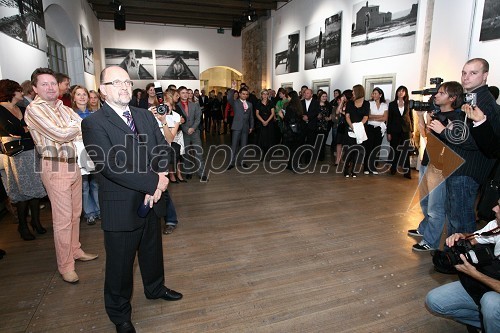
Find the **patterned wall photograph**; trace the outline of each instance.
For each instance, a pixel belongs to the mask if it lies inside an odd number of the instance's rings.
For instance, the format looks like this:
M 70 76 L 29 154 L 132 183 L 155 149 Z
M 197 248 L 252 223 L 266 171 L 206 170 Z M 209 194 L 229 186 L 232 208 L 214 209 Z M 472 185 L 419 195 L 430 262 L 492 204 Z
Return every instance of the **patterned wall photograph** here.
M 136 79 L 147 80 L 154 79 L 154 70 L 152 50 L 127 49 L 105 48 L 105 66 L 108 67 L 114 65 L 120 66 L 127 71 L 132 80 Z
M 0 31 L 18 40 L 43 51 L 47 51 L 48 46 L 46 33 L 42 0 L 2 0 L 0 3 Z
M 160 80 L 170 79 L 171 80 L 199 80 L 199 51 L 184 51 L 162 50 L 155 50 L 156 68 L 157 78 Z
M 275 54 L 275 71 L 276 75 L 284 74 L 289 73 L 298 72 L 299 58 L 299 51 L 300 33 L 301 32 L 297 31 L 281 38 L 276 41 Z
M 94 69 L 94 52 L 92 38 L 86 29 L 81 25 L 80 26 L 81 40 L 84 65 L 84 71 L 90 74 L 94 75 L 95 70 Z
M 351 37 L 351 62 L 352 62 L 411 53 L 415 52 L 415 41 L 417 24 L 418 4 L 418 0 L 376 0 L 372 1 L 366 1 L 358 3 L 353 6 L 353 15 Z

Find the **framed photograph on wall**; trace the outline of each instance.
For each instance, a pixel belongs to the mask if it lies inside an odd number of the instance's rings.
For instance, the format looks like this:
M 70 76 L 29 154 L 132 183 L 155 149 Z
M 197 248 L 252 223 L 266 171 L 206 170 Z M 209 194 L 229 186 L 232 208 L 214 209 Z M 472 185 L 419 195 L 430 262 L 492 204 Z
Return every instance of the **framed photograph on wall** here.
M 281 85 L 282 88 L 286 88 L 291 87 L 293 90 L 293 82 L 282 82 Z
M 155 50 L 156 68 L 157 78 L 161 80 L 199 80 L 199 51 L 186 51 L 164 50 Z
M 340 47 L 341 37 L 342 11 L 321 21 L 316 22 L 305 27 L 305 46 L 304 69 L 307 70 L 340 64 Z
M 95 70 L 94 69 L 94 54 L 92 38 L 86 29 L 80 24 L 81 41 L 83 57 L 84 67 L 84 71 L 90 74 L 94 75 Z
M 114 65 L 120 66 L 127 71 L 132 80 L 150 80 L 154 79 L 153 73 L 154 73 L 152 50 L 127 49 L 105 48 L 105 65 L 106 67 Z
M 44 14 L 42 0 L 19 0 L 15 1 L 0 1 L 0 31 L 8 35 L 13 38 L 25 43 L 31 46 L 46 52 L 48 45 L 45 27 Z
M 353 7 L 353 11 L 351 39 L 351 62 L 361 61 L 371 59 L 393 56 L 415 52 L 416 35 L 418 11 L 418 0 L 373 0 L 356 3 Z
M 296 31 L 286 36 L 285 36 L 277 40 L 275 52 L 275 71 L 276 75 L 298 72 L 299 62 L 299 53 L 300 31 Z
M 497 0 L 485 0 L 482 19 L 480 36 L 479 41 L 485 41 L 492 40 L 500 38 L 500 2 Z

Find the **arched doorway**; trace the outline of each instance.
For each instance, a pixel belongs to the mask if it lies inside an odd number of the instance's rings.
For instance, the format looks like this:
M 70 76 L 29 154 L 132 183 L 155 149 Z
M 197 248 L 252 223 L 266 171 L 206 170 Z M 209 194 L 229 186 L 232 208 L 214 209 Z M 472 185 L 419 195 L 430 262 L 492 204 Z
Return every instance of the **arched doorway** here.
M 72 84 L 85 84 L 83 69 L 83 62 L 79 32 L 74 27 L 74 25 L 66 11 L 60 6 L 56 4 L 51 4 L 45 9 L 44 14 L 47 35 L 63 45 L 66 49 L 68 73 L 65 73 L 70 76 Z
M 231 83 L 233 80 L 237 82 L 237 87 L 241 83 L 243 75 L 238 71 L 233 68 L 225 66 L 214 66 L 203 71 L 200 75 L 200 90 L 205 90 L 207 94 L 210 90 L 215 90 L 216 94 L 219 91 L 223 93 L 227 90 L 226 89 L 231 87 Z

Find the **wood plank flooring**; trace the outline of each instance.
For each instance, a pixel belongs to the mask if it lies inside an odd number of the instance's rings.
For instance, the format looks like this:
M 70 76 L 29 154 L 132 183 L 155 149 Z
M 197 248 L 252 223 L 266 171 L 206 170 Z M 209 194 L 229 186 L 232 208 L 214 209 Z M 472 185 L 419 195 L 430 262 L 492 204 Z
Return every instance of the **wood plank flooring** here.
M 417 186 L 418 172 L 414 171 L 412 180 L 386 174 L 346 179 L 331 168 L 328 173 L 293 174 L 288 171 L 273 175 L 265 173 L 261 165 L 253 174 L 245 175 L 234 169 L 221 174 L 212 174 L 207 185 L 194 179 L 186 184 L 171 184 L 169 188 L 178 212 L 180 225 L 171 235 L 163 236 L 166 285 L 185 294 L 183 300 L 175 302 L 145 300 L 139 269 L 136 264 L 132 319 L 138 332 L 411 332 L 466 332 L 465 326 L 431 315 L 424 307 L 424 297 L 429 290 L 455 278 L 433 272 L 429 253 L 413 253 L 410 248 L 416 241 L 406 235 L 407 229 L 416 227 L 421 218 L 420 207 L 407 210 Z M 0 222 L 0 247 L 8 252 L 0 264 L 0 332 L 114 332 L 114 326 L 106 317 L 103 300 L 103 283 L 105 260 L 102 231 L 99 226 L 81 225 L 81 241 L 83 250 L 101 255 L 96 261 L 76 264 L 81 283 L 74 285 L 64 283 L 57 272 L 52 233 L 50 206 L 42 210 L 43 223 L 50 231 L 31 242 L 21 241 L 11 215 L 4 216 Z

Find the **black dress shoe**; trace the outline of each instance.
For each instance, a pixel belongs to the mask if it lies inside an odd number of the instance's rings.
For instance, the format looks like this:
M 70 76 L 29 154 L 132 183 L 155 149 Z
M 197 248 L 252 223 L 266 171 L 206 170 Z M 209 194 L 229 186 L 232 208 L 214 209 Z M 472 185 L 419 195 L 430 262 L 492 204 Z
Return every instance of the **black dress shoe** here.
M 186 177 L 186 179 L 191 179 L 192 178 L 192 174 L 187 174 Z
M 182 294 L 175 291 L 167 288 L 167 290 L 164 295 L 159 298 L 161 298 L 167 301 L 176 301 L 182 299 L 183 295 Z
M 133 325 L 130 321 L 126 321 L 118 324 L 115 324 L 117 333 L 136 333 L 136 331 Z
M 234 165 L 230 164 L 227 168 L 226 170 L 230 170 L 234 168 Z
M 242 168 L 249 168 L 247 164 L 243 163 L 241 165 Z
M 200 177 L 200 180 L 203 182 L 208 182 L 208 177 L 204 175 Z

